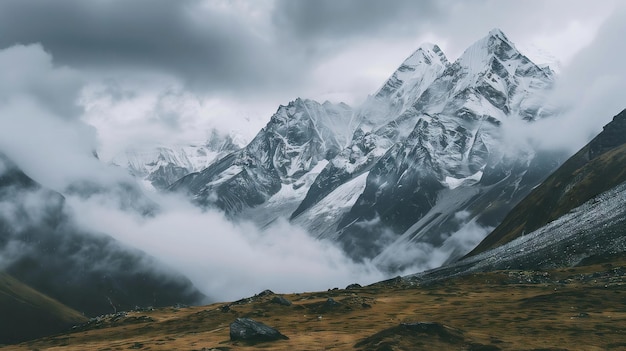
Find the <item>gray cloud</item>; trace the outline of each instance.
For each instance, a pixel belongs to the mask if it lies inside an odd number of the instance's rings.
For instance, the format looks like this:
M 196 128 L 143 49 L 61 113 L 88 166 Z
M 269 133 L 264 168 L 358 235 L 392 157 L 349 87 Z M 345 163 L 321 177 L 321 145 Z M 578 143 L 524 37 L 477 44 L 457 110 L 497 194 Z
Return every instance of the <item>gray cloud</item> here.
M 178 77 L 195 92 L 278 99 L 280 103 L 315 90 L 308 85 L 316 69 L 323 69 L 329 61 L 365 42 L 406 42 L 406 47 L 389 68 L 389 73 L 423 40 L 441 40 L 446 53 L 454 56 L 493 27 L 500 27 L 514 39 L 528 39 L 539 34 L 558 33 L 572 23 L 585 23 L 610 11 L 614 0 L 599 1 L 591 5 L 583 1 L 546 1 L 532 0 L 523 2 L 478 0 L 470 2 L 452 1 L 379 1 L 375 0 L 323 1 L 246 1 L 158 0 L 83 0 L 31 1 L 7 0 L 0 3 L 0 48 L 18 44 L 40 43 L 54 58 L 56 63 L 103 74 L 135 75 L 146 71 Z M 391 64 L 381 58 L 381 53 L 370 49 L 367 53 L 367 62 L 356 62 L 344 68 L 337 79 L 350 80 L 371 66 Z M 318 79 L 314 84 L 323 84 L 324 79 Z M 371 88 L 383 83 L 381 78 Z M 392 49 L 383 47 L 380 52 Z
M 347 38 L 354 37 L 364 38 L 373 35 L 379 36 L 383 32 L 397 32 L 403 28 L 410 30 L 407 34 L 412 34 L 414 28 L 423 28 L 429 23 L 444 16 L 444 8 L 447 1 L 417 1 L 405 0 L 389 1 L 367 0 L 353 0 L 335 1 L 331 0 L 309 1 L 301 1 L 279 0 L 275 5 L 273 20 L 277 27 L 289 35 L 303 40 L 322 39 L 332 41 L 342 41 Z
M 626 48 L 623 44 L 626 36 L 626 6 L 620 6 L 600 28 L 594 41 L 581 51 L 563 73 L 562 79 L 557 82 L 555 102 L 566 109 L 564 126 L 568 129 L 569 138 L 587 140 L 599 133 L 602 126 L 610 121 L 613 116 L 617 114 L 626 107 L 626 67 L 622 58 L 626 55 Z
M 157 216 L 146 218 L 110 205 L 111 201 L 96 197 L 85 199 L 69 196 L 68 201 L 74 210 L 76 220 L 81 228 L 107 233 L 125 244 L 139 248 L 188 276 L 202 292 L 221 301 L 228 301 L 252 295 L 266 289 L 284 293 L 324 290 L 335 287 L 343 287 L 351 283 L 369 284 L 386 278 L 372 264 L 356 264 L 338 248 L 329 242 L 317 240 L 305 231 L 282 220 L 265 229 L 260 229 L 247 222 L 234 223 L 227 220 L 223 213 L 212 210 L 204 212 L 182 199 L 167 194 L 155 197 L 162 210 Z
M 65 67 L 55 67 L 52 61 L 52 57 L 44 51 L 40 45 L 31 45 L 27 46 L 17 45 L 0 52 L 0 101 L 6 105 L 10 99 L 27 99 L 42 105 L 53 114 L 63 118 L 77 118 L 83 110 L 76 103 L 76 98 L 84 83 L 82 75 L 75 70 Z
M 504 126 L 505 139 L 517 150 L 520 143 L 535 145 L 541 149 L 562 150 L 571 154 L 577 151 L 599 133 L 612 118 L 626 107 L 626 67 L 622 59 L 626 53 L 622 40 L 626 35 L 626 6 L 620 6 L 600 27 L 594 40 L 576 55 L 558 78 L 552 94 L 545 99 L 547 108 L 556 111 L 557 115 L 526 126 L 521 121 L 508 121 Z
M 95 131 L 78 119 L 59 116 L 51 108 L 62 101 L 69 104 L 77 97 L 66 92 L 51 101 L 38 98 L 54 92 L 57 84 L 63 86 L 72 71 L 53 65 L 51 57 L 37 44 L 0 50 L 0 62 L 17 63 L 12 57 L 20 57 L 20 69 L 13 72 L 13 89 L 8 84 L 0 94 L 0 127 L 0 150 L 32 179 L 63 194 L 65 201 L 51 201 L 46 199 L 47 191 L 0 193 L 0 222 L 10 224 L 9 232 L 19 234 L 45 221 L 52 206 L 62 207 L 72 228 L 76 224 L 80 230 L 73 232 L 70 240 L 64 227 L 53 233 L 45 227 L 39 232 L 47 234 L 41 245 L 62 248 L 64 243 L 58 235 L 81 248 L 83 236 L 92 233 L 108 234 L 125 244 L 139 248 L 185 274 L 204 292 L 218 299 L 231 300 L 254 294 L 266 288 L 287 292 L 310 290 L 322 290 L 355 282 L 371 283 L 385 277 L 373 267 L 354 263 L 330 243 L 318 241 L 301 229 L 283 221 L 263 231 L 248 223 L 231 223 L 222 213 L 215 211 L 203 212 L 186 201 L 167 195 L 145 194 L 124 170 L 104 164 L 91 155 L 96 139 Z M 28 254 L 30 246 L 12 236 L 0 235 L 0 268 L 7 267 Z M 89 250 L 96 250 L 105 257 L 110 254 L 109 248 L 89 246 Z M 6 172 L 10 165 L 0 157 L 0 172 Z M 90 262 L 88 266 L 94 271 L 107 269 Z M 133 94 L 123 92 L 118 98 L 132 98 Z M 100 262 L 108 266 L 116 263 L 108 259 Z M 42 90 L 32 91 L 36 81 Z M 83 256 L 77 255 L 72 260 L 78 260 Z
M 159 0 L 110 1 L 106 0 L 86 1 L 75 0 L 43 1 L 28 1 L 11 0 L 0 3 L 0 48 L 18 44 L 41 43 L 58 62 L 76 67 L 103 70 L 124 70 L 128 72 L 150 70 L 177 75 L 194 88 L 226 91 L 230 89 L 241 90 L 256 84 L 269 84 L 278 79 L 287 80 L 291 75 L 280 73 L 289 67 L 288 62 L 274 62 L 282 56 L 272 54 L 274 44 L 256 33 L 248 18 L 237 15 L 236 11 L 221 10 L 216 6 L 212 7 L 198 0 L 165 1 Z
M 357 40 L 407 40 L 407 43 L 425 36 L 434 35 L 445 43 L 453 57 L 458 56 L 463 49 L 495 27 L 501 28 L 513 37 L 533 41 L 534 37 L 555 35 L 572 25 L 583 24 L 610 13 L 616 2 L 612 0 L 598 1 L 592 5 L 583 0 L 563 0 L 549 1 L 531 0 L 522 2 L 516 1 L 499 1 L 477 0 L 469 2 L 444 0 L 440 1 L 421 1 L 399 0 L 394 1 L 360 0 L 334 1 L 330 0 L 314 1 L 301 1 L 277 0 L 272 17 L 273 22 L 283 37 L 293 39 L 293 45 L 301 45 L 307 47 L 310 52 L 316 52 L 326 47 L 336 49 L 333 45 L 350 45 Z M 407 54 L 414 48 L 406 47 Z

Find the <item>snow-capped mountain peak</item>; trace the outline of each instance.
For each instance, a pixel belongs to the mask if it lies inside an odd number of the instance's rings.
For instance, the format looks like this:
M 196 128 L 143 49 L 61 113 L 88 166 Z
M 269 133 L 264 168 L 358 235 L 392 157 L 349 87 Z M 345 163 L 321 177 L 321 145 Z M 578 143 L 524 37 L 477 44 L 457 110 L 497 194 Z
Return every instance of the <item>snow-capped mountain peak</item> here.
M 502 67 L 510 74 L 514 74 L 517 67 L 515 60 L 523 57 L 512 42 L 498 29 L 492 29 L 488 35 L 476 42 L 467 49 L 464 52 L 457 62 L 466 71 L 468 75 L 475 77 L 481 73 L 493 67 L 494 63 L 494 57 L 499 63 L 508 62 Z
M 439 54 L 437 49 L 425 46 L 419 49 L 405 61 L 364 109 L 365 122 L 387 122 L 378 128 L 357 130 L 351 145 L 334 158 L 320 174 L 291 218 L 305 225 L 315 222 L 311 208 L 331 197 L 343 184 L 358 178 L 366 181 L 353 188 L 362 193 L 340 220 L 328 223 L 337 229 L 325 232 L 341 242 L 348 253 L 356 258 L 374 258 L 386 244 L 380 234 L 386 233 L 385 241 L 405 232 L 398 240 L 398 246 L 408 246 L 407 241 L 438 246 L 445 231 L 462 226 L 465 220 L 457 221 L 455 213 L 465 211 L 478 213 L 477 207 L 484 206 L 476 195 L 494 192 L 484 196 L 506 207 L 513 199 L 519 199 L 540 177 L 525 177 L 528 167 L 542 167 L 534 164 L 532 150 L 521 150 L 515 159 L 504 159 L 500 151 L 502 144 L 500 126 L 508 117 L 532 121 L 539 117 L 545 91 L 552 86 L 552 73 L 537 66 L 521 53 L 500 30 L 495 29 L 468 48 L 460 58 L 451 64 L 444 60 L 419 60 L 427 53 Z M 481 225 L 491 225 L 489 220 L 477 217 Z M 504 175 L 508 179 L 493 187 L 494 179 L 503 180 Z M 381 111 L 385 111 L 384 118 L 374 119 Z M 431 223 L 423 225 L 410 229 L 414 223 Z M 385 265 L 386 260 L 382 258 L 377 263 Z
M 520 52 L 499 29 L 495 29 L 467 49 L 454 63 L 450 63 L 439 47 L 432 44 L 424 44 L 407 57 L 381 88 L 353 113 L 347 106 L 298 99 L 280 108 L 249 145 L 196 174 L 189 175 L 172 186 L 173 190 L 184 189 L 200 204 L 217 206 L 234 215 L 239 213 L 266 224 L 280 216 L 287 216 L 319 237 L 336 239 L 354 259 L 379 258 L 375 261 L 382 266 L 412 265 L 410 261 L 388 260 L 398 247 L 440 246 L 451 233 L 473 223 L 490 228 L 554 166 L 549 157 L 541 158 L 530 150 L 523 150 L 514 156 L 503 155 L 502 124 L 508 119 L 522 119 L 530 122 L 542 116 L 542 100 L 552 83 L 552 72 L 536 65 Z M 446 251 L 447 255 L 462 255 L 467 248 L 450 243 L 454 248 Z
M 430 78 L 434 75 L 429 73 L 438 73 L 432 67 L 446 67 L 449 63 L 445 55 L 438 46 L 434 44 L 427 43 L 422 45 L 402 63 L 399 67 L 378 91 L 375 96 L 379 98 L 389 97 L 394 93 L 404 93 L 404 90 L 414 90 L 416 85 L 428 86 Z
M 428 43 L 422 45 L 407 58 L 373 96 L 370 96 L 360 109 L 356 116 L 358 129 L 366 133 L 377 129 L 390 122 L 413 104 L 432 83 L 450 64 L 442 50 L 436 45 Z
M 145 145 L 130 148 L 115 156 L 109 163 L 128 169 L 129 173 L 141 180 L 143 186 L 149 190 L 164 189 L 180 178 L 190 173 L 202 170 L 220 158 L 233 151 L 240 149 L 242 142 L 240 137 L 236 135 L 223 135 L 214 130 L 207 141 L 199 143 L 191 143 L 184 145 Z

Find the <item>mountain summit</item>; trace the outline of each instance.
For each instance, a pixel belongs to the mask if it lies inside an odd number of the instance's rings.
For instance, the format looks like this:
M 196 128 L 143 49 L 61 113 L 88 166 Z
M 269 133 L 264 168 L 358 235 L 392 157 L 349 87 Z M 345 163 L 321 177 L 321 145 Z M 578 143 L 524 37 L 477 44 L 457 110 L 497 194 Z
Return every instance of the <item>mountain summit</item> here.
M 558 165 L 560 158 L 527 148 L 512 154 L 504 152 L 506 141 L 502 139 L 502 125 L 510 119 L 528 123 L 551 115 L 542 108 L 543 98 L 552 86 L 554 78 L 551 69 L 539 67 L 517 50 L 500 29 L 495 29 L 467 49 L 459 59 L 451 64 L 437 45 L 424 44 L 405 60 L 377 92 L 358 108 L 299 99 L 279 108 L 268 124 L 248 146 L 225 157 L 202 171 L 182 178 L 171 189 L 187 191 L 199 204 L 218 206 L 234 216 L 242 215 L 264 226 L 279 217 L 287 217 L 316 236 L 337 241 L 355 260 L 372 259 L 381 267 L 394 270 L 415 266 L 429 269 L 435 250 L 442 259 L 438 263 L 464 255 L 492 228 L 497 226 L 507 212 Z

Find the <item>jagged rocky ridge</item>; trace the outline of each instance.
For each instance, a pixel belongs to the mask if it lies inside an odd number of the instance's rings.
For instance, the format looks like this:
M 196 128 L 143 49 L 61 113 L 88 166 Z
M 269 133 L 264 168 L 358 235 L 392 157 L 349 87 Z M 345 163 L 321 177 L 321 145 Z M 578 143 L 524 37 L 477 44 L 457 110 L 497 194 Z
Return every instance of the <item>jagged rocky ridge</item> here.
M 296 190 L 306 184 L 307 175 L 319 162 L 333 158 L 344 146 L 349 135 L 352 110 L 348 105 L 342 104 L 336 105 L 329 103 L 320 104 L 311 100 L 298 99 L 285 106 L 281 106 L 268 123 L 246 147 L 223 158 L 202 171 L 188 175 L 172 185 L 171 190 L 184 189 L 193 196 L 194 200 L 203 205 L 216 205 L 230 214 L 239 213 L 247 208 L 263 204 L 271 197 L 280 191 L 283 185 Z
M 467 49 L 459 59 L 451 64 L 436 45 L 424 45 L 409 57 L 383 86 L 358 109 L 300 99 L 280 108 L 267 125 L 247 147 L 224 158 L 201 172 L 185 176 L 170 189 L 188 191 L 195 201 L 203 205 L 216 205 L 232 215 L 242 214 L 264 225 L 281 216 L 286 216 L 318 237 L 336 240 L 355 259 L 372 259 L 381 267 L 396 271 L 416 264 L 415 258 L 437 247 L 448 260 L 463 256 L 492 228 L 498 225 L 508 211 L 559 164 L 559 155 L 541 153 L 526 146 L 509 153 L 502 138 L 503 126 L 513 120 L 528 123 L 550 116 L 551 112 L 543 109 L 543 98 L 554 82 L 553 72 L 548 67 L 540 67 L 521 54 L 502 32 L 496 29 Z M 455 234 L 469 227 L 481 231 L 468 240 Z
M 143 185 L 149 189 L 164 190 L 181 178 L 193 172 L 201 171 L 217 160 L 241 148 L 241 138 L 233 135 L 222 135 L 214 129 L 206 142 L 197 144 L 166 146 L 148 146 L 131 148 L 116 156 L 111 160 L 112 164 L 125 168 L 132 175 L 142 180 Z

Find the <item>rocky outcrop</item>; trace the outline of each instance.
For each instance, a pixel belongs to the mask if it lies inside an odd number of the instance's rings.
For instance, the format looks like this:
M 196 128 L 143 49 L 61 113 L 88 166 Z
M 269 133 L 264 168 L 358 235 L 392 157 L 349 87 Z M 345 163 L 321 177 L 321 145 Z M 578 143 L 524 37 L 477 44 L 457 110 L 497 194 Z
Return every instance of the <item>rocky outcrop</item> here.
M 231 341 L 242 341 L 252 343 L 264 342 L 289 339 L 288 337 L 282 334 L 277 330 L 262 323 L 248 318 L 237 318 L 234 322 L 230 324 L 230 337 Z
M 291 306 L 292 304 L 292 302 L 281 296 L 275 296 L 269 301 L 273 304 L 276 304 L 284 306 Z

